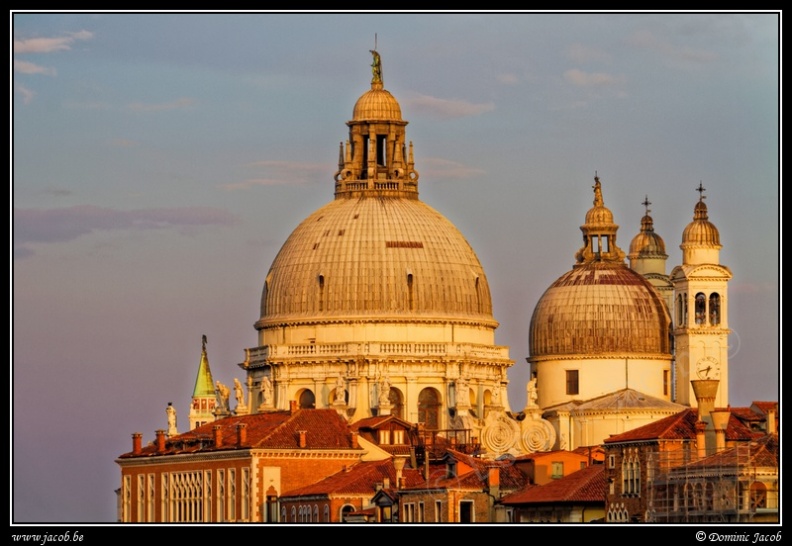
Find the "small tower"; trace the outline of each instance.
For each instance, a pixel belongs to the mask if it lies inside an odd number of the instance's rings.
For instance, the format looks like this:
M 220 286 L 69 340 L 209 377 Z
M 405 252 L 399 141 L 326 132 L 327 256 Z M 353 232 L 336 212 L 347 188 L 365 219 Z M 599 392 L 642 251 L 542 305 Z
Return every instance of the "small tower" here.
M 696 191 L 700 193 L 699 201 L 695 204 L 693 221 L 683 231 L 681 247 L 683 254 L 683 264 L 675 267 L 670 276 L 674 291 L 673 328 L 676 359 L 676 402 L 696 407 L 697 401 L 691 386 L 691 380 L 719 380 L 720 384 L 714 404 L 717 408 L 729 406 L 728 395 L 728 309 L 727 283 L 732 277 L 730 270 L 719 262 L 719 251 L 722 247 L 717 229 L 709 220 L 704 194 L 705 189 L 701 183 Z
M 217 404 L 217 396 L 210 368 L 206 348 L 207 338 L 204 334 L 202 337 L 202 349 L 200 362 L 195 384 L 189 415 L 190 430 L 215 420 L 215 411 Z
M 668 256 L 666 252 L 664 241 L 654 230 L 653 219 L 650 215 L 650 203 L 647 195 L 644 201 L 645 213 L 641 220 L 641 228 L 639 233 L 632 239 L 628 256 L 630 268 L 644 276 L 658 291 L 663 298 L 670 312 L 673 305 L 673 288 L 669 276 L 666 272 L 666 263 Z

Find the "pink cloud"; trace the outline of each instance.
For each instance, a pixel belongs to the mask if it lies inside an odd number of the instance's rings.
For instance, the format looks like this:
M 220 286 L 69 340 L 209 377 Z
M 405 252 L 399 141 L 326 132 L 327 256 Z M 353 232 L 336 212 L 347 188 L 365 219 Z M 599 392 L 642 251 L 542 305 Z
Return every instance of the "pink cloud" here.
M 467 101 L 456 99 L 443 99 L 426 95 L 416 95 L 403 102 L 413 111 L 417 114 L 435 117 L 445 119 L 474 116 L 491 111 L 495 109 L 494 103 L 490 102 L 486 103 L 472 103 Z
M 184 97 L 171 102 L 161 103 L 132 103 L 126 106 L 131 110 L 141 112 L 163 111 L 186 108 L 194 105 L 195 99 Z
M 50 38 L 14 39 L 13 50 L 15 54 L 20 53 L 48 53 L 72 49 L 71 46 L 75 41 L 84 40 L 88 40 L 93 37 L 93 33 L 83 30 L 60 37 Z
M 236 220 L 227 210 L 210 207 L 194 207 L 124 210 L 88 205 L 82 205 L 65 208 L 45 209 L 14 209 L 13 221 L 14 225 L 13 234 L 14 238 L 15 256 L 29 255 L 28 243 L 51 243 L 66 242 L 96 231 L 156 229 L 164 229 L 176 227 L 212 225 L 233 225 Z
M 17 60 L 15 58 L 14 63 L 14 71 L 26 74 L 41 74 L 55 76 L 56 72 L 54 68 L 40 66 L 30 62 Z

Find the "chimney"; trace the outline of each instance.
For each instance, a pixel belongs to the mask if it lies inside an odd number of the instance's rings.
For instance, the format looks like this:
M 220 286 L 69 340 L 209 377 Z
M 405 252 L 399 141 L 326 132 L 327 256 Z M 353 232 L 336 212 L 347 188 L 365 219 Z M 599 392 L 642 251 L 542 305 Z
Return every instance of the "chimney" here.
M 356 432 L 352 432 L 351 435 L 351 445 L 353 449 L 357 449 L 359 448 L 358 433 Z
M 488 470 L 487 480 L 487 484 L 489 488 L 489 492 L 493 497 L 498 498 L 500 493 L 499 488 L 500 482 L 499 467 L 489 467 Z
M 298 444 L 300 448 L 306 448 L 307 444 L 307 431 L 303 430 L 299 430 L 301 431 L 297 431 L 299 436 L 299 439 Z
M 395 457 L 393 460 L 395 471 L 396 484 L 397 488 L 403 488 L 403 469 L 406 463 L 406 458 L 402 457 Z
M 137 432 L 132 434 L 133 444 L 133 454 L 137 455 L 141 453 L 142 449 L 142 433 Z
M 390 478 L 388 477 L 384 477 L 383 480 L 383 488 L 385 489 L 389 489 L 390 487 Z
M 165 430 L 160 429 L 155 431 L 156 439 L 156 443 L 157 451 L 161 453 L 165 451 L 166 441 Z
M 247 443 L 247 438 L 246 423 L 237 423 L 237 446 L 240 447 Z
M 698 421 L 695 423 L 696 433 L 696 441 L 697 455 L 699 459 L 706 457 L 706 432 L 707 424 L 702 421 Z
M 715 446 L 716 452 L 723 451 L 726 447 L 726 431 L 731 413 L 729 409 L 723 409 L 719 410 L 715 410 L 710 414 L 715 431 Z
M 704 421 L 714 409 L 714 403 L 719 384 L 719 380 L 692 380 L 691 383 L 697 401 L 699 420 Z
M 222 432 L 221 434 L 222 427 L 219 425 L 214 425 L 213 427 L 214 441 L 214 447 L 218 448 L 222 446 Z
M 774 409 L 769 410 L 767 413 L 766 432 L 769 434 L 778 434 L 777 424 L 776 417 L 776 410 Z
M 290 400 L 290 409 L 289 407 L 290 412 L 292 415 L 295 414 L 298 408 L 297 405 L 297 401 L 295 400 Z

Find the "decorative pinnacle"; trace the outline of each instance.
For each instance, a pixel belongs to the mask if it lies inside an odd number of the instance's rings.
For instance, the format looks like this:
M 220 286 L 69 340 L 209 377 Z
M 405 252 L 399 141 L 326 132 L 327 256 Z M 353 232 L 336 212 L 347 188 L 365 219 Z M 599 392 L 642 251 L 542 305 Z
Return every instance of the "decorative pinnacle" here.
M 651 203 L 648 199 L 648 194 L 647 196 L 646 194 L 645 199 L 641 204 L 645 206 L 645 214 L 648 215 L 651 211 L 648 206 L 652 204 Z
M 602 195 L 601 188 L 601 184 L 598 175 L 595 170 L 595 185 L 591 187 L 594 189 L 594 193 L 595 197 L 593 202 L 594 206 L 604 206 L 604 201 Z
M 703 187 L 703 183 L 700 181 L 699 187 L 695 189 L 700 193 L 700 201 L 701 201 L 707 197 L 702 193 L 707 190 Z

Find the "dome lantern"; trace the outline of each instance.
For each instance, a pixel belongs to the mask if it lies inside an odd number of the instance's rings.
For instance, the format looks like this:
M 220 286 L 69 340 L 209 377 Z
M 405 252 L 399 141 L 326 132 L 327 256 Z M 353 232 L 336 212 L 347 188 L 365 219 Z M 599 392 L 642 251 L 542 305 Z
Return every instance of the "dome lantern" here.
M 580 228 L 584 237 L 584 245 L 576 254 L 577 265 L 587 264 L 596 261 L 623 263 L 625 256 L 624 252 L 616 245 L 616 234 L 619 226 L 614 223 L 612 212 L 604 206 L 600 178 L 595 174 L 594 197 L 593 206 L 586 214 L 585 224 Z

